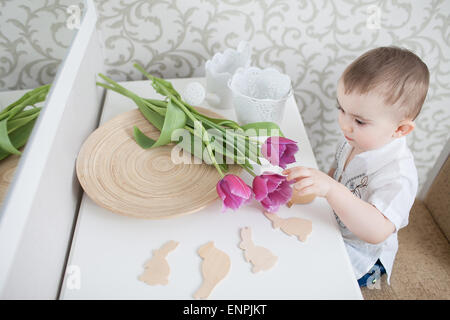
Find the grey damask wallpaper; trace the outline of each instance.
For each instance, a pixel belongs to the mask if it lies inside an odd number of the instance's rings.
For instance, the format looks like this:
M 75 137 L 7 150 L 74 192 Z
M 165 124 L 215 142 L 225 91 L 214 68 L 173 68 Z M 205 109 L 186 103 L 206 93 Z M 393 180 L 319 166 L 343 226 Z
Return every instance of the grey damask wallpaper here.
M 84 6 L 83 1 L 63 0 L 0 0 L 0 91 L 31 88 L 51 82 L 55 76 L 58 68 L 69 48 L 77 28 L 69 28 L 67 23 L 70 5 L 75 4 L 82 10 Z
M 104 52 L 107 73 L 116 80 L 136 80 L 141 78 L 131 66 L 137 61 L 152 73 L 167 78 L 204 76 L 204 63 L 215 53 L 229 47 L 236 47 L 240 40 L 248 40 L 253 48 L 253 65 L 261 67 L 273 66 L 288 74 L 292 79 L 297 101 L 320 168 L 326 171 L 331 161 L 340 131 L 336 120 L 335 93 L 337 80 L 347 65 L 360 54 L 376 46 L 395 45 L 405 47 L 415 52 L 427 63 L 431 73 L 430 91 L 422 112 L 417 121 L 417 127 L 409 138 L 409 144 L 415 156 L 421 184 L 449 137 L 450 127 L 450 1 L 404 1 L 398 0 L 374 1 L 338 0 L 334 1 L 292 0 L 189 0 L 95 0 L 99 18 L 97 26 L 103 38 Z M 11 1 L 0 0 L 1 15 L 0 44 L 0 89 L 30 87 L 52 78 L 57 62 L 65 55 L 53 48 L 52 55 L 36 48 L 33 62 L 19 62 L 23 54 L 19 49 L 23 41 L 18 31 L 27 25 L 22 17 L 22 24 L 9 20 L 4 9 L 11 5 Z M 55 46 L 68 46 L 58 36 L 64 28 L 52 27 L 39 41 L 53 41 Z M 63 5 L 82 1 L 33 1 L 32 9 L 25 10 L 28 15 L 39 7 L 46 8 L 52 3 Z M 31 1 L 21 0 L 30 9 Z

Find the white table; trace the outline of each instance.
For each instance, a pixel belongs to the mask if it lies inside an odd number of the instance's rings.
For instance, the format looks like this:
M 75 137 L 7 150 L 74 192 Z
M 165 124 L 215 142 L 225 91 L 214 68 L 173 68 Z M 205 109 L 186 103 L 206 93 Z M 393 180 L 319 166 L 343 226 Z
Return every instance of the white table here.
M 226 252 L 231 257 L 231 268 L 229 274 L 212 292 L 209 299 L 363 299 L 356 280 L 337 224 L 328 203 L 322 198 L 315 199 L 311 204 L 280 208 L 278 214 L 283 217 L 298 216 L 312 221 L 313 231 L 305 243 L 272 228 L 271 223 L 262 213 L 262 206 L 256 200 L 234 212 L 221 213 L 221 203 L 219 199 L 199 212 L 189 215 L 167 220 L 144 220 L 118 215 L 99 207 L 84 193 L 80 208 L 66 272 L 60 295 L 60 299 L 190 299 L 202 282 L 201 269 L 201 259 L 196 252 L 199 247 L 209 241 L 214 241 L 216 247 Z M 300 150 L 297 155 L 297 163 L 289 166 L 300 165 L 318 168 L 294 98 L 290 97 L 281 127 L 286 137 L 298 141 Z M 143 265 L 152 255 L 152 250 L 160 247 L 169 240 L 179 241 L 179 246 L 166 257 L 171 269 L 168 286 L 150 286 L 138 280 L 138 276 L 143 272 Z M 244 260 L 243 251 L 238 247 L 240 240 L 239 229 L 246 226 L 251 227 L 254 242 L 271 250 L 278 258 L 277 265 L 269 271 L 253 274 L 249 263 Z M 108 90 L 105 100 L 101 124 L 121 113 L 137 108 L 131 100 Z M 121 82 L 121 84 L 139 95 L 150 98 L 160 98 L 147 81 Z M 205 78 L 169 79 L 179 93 L 191 80 L 205 84 Z M 234 110 L 213 110 L 227 118 L 235 119 Z M 244 171 L 242 177 L 247 182 L 250 176 Z

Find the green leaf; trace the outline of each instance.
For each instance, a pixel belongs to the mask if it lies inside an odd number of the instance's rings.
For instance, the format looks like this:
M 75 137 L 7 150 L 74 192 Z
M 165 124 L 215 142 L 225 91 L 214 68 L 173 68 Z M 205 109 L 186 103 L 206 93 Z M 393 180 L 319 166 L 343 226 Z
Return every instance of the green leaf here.
M 164 124 L 165 118 L 156 112 L 151 109 L 141 101 L 138 99 L 133 99 L 138 107 L 138 108 L 146 119 L 155 126 L 158 130 L 162 130 Z
M 161 108 L 166 108 L 168 102 L 163 100 L 151 99 L 143 99 L 143 100 L 152 104 Z
M 209 117 L 201 113 L 192 107 L 191 108 L 192 113 L 193 113 L 207 119 L 215 124 L 222 126 L 223 126 L 227 125 L 228 127 L 236 129 L 240 128 L 239 124 L 234 121 L 227 119 L 219 118 L 215 118 Z
M 180 94 L 174 89 L 171 82 L 165 80 L 151 75 L 144 70 L 139 64 L 135 63 L 134 66 L 137 69 L 145 76 L 150 80 L 152 81 L 152 86 L 155 90 L 158 93 L 165 96 L 168 96 L 168 92 L 174 96 L 178 99 L 181 100 Z
M 166 114 L 159 138 L 156 142 L 150 144 L 151 139 L 146 136 L 141 132 L 135 133 L 135 139 L 137 135 L 143 145 L 147 145 L 151 148 L 169 144 L 171 141 L 172 132 L 177 129 L 182 129 L 186 124 L 187 118 L 185 113 L 175 104 L 170 100 L 167 106 L 167 110 Z
M 24 109 L 28 106 L 36 104 L 36 103 L 44 101 L 46 97 L 47 92 L 45 92 L 41 90 L 40 92 L 34 95 L 30 96 L 19 104 L 13 103 L 14 107 L 7 111 L 3 110 L 0 114 L 0 120 L 2 120 L 6 118 L 11 119 L 17 116 Z M 7 107 L 8 109 L 11 105 Z
M 235 128 L 235 129 L 239 128 L 239 126 L 236 122 L 231 120 L 228 120 L 216 121 L 220 119 L 218 119 L 210 118 L 210 120 L 215 122 L 218 125 L 223 126 L 227 126 L 231 128 Z
M 31 121 L 30 121 L 19 130 L 12 132 L 9 136 L 11 142 L 15 148 L 19 149 L 23 146 L 24 146 L 28 139 L 31 133 L 33 128 L 36 121 L 36 119 L 35 119 Z M 0 150 L 0 160 L 1 160 L 11 155 L 12 154 L 8 152 L 1 149 Z
M 4 109 L 0 111 L 0 161 L 12 154 L 20 155 L 22 154 L 18 149 L 25 145 L 31 133 L 37 118 L 42 108 L 36 107 L 23 111 L 28 106 L 33 106 L 37 103 L 45 100 L 51 85 L 49 84 L 34 89 L 25 93 L 22 97 L 11 104 Z
M 244 131 L 244 132 L 248 129 L 255 129 L 256 133 L 256 136 L 259 136 L 260 131 L 258 130 L 266 130 L 267 135 L 270 136 L 277 133 L 274 133 L 278 130 L 279 134 L 279 136 L 284 137 L 284 136 L 281 130 L 277 124 L 273 122 L 253 122 L 255 123 L 251 123 L 241 126 L 241 127 Z M 246 135 L 251 136 L 255 136 L 254 134 L 250 134 L 251 132 L 246 133 Z M 275 132 L 272 132 L 272 130 L 275 131 Z
M 170 96 L 166 93 L 168 92 L 178 99 L 181 100 L 181 96 L 180 95 L 173 87 L 171 83 L 162 79 L 158 78 L 153 78 L 152 85 L 156 92 L 161 93 L 159 94 L 166 96 Z
M 10 153 L 13 154 L 21 155 L 21 152 L 15 148 L 10 139 L 8 135 L 7 128 L 7 119 L 0 121 L 0 149 L 2 149 L 2 150 Z
M 139 146 L 140 146 L 144 149 L 147 149 L 152 147 L 155 142 L 156 141 L 148 137 L 136 126 L 135 127 L 134 125 L 133 130 L 134 137 Z
M 40 107 L 34 107 L 34 108 L 27 110 L 21 112 L 16 115 L 9 120 L 8 125 L 9 126 L 11 121 L 14 120 L 21 119 L 40 112 L 42 108 Z
M 166 112 L 166 108 L 167 102 L 150 99 L 145 99 L 140 97 L 106 76 L 100 73 L 99 72 L 99 76 L 109 84 L 97 82 L 95 83 L 102 87 L 116 92 L 133 100 L 137 105 L 139 109 L 145 113 L 145 107 L 146 107 L 164 117 Z M 151 122 L 153 120 L 147 119 Z M 160 121 L 162 125 L 163 122 Z
M 8 106 L 0 112 L 1 114 L 5 113 L 9 111 L 16 106 L 26 101 L 28 101 L 29 98 L 33 96 L 37 96 L 41 97 L 42 94 L 47 94 L 50 88 L 51 84 L 48 84 L 34 89 L 26 93 L 19 99 Z
M 147 107 L 161 115 L 165 117 L 165 115 L 167 111 L 167 107 L 161 107 L 150 102 L 144 99 L 141 99 L 141 100 Z
M 29 122 L 35 119 L 39 116 L 39 109 L 38 112 L 31 113 L 31 114 L 27 116 L 21 117 L 11 120 L 8 121 L 7 126 L 7 130 L 8 134 L 23 126 Z M 29 111 L 35 111 L 33 110 L 26 110 Z M 23 112 L 24 113 L 27 111 Z
M 171 142 L 171 136 L 173 131 L 177 129 L 182 129 L 186 125 L 187 117 L 185 113 L 175 104 L 170 99 L 167 106 L 167 110 L 166 115 L 164 119 L 164 124 L 160 136 L 153 146 L 154 147 L 158 146 L 165 145 Z

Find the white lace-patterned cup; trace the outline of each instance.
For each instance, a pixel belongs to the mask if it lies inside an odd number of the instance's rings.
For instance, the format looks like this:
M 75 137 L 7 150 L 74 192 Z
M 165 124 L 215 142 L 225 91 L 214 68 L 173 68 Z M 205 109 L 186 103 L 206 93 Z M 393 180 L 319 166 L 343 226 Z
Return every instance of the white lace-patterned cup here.
M 209 101 L 212 106 L 219 109 L 228 109 L 232 108 L 231 98 L 232 94 L 227 84 L 229 80 L 237 69 L 241 67 L 247 67 L 250 65 L 251 51 L 249 43 L 245 41 L 241 41 L 238 46 L 237 50 L 228 48 L 222 53 L 216 53 L 210 60 L 206 61 L 205 67 L 206 79 L 206 89 L 208 94 L 217 94 L 217 99 Z
M 228 85 L 232 93 L 232 103 L 234 107 L 238 121 L 242 125 L 254 122 L 274 122 L 280 125 L 282 120 L 287 99 L 293 94 L 292 90 L 290 77 L 273 68 L 260 69 L 256 67 L 248 67 L 238 69 L 228 83 Z

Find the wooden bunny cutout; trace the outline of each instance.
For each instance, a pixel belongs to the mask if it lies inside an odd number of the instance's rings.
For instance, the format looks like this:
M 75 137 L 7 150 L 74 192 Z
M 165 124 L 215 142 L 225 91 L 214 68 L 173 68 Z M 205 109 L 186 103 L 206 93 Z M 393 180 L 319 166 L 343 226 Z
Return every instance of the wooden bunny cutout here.
M 168 263 L 166 260 L 166 256 L 177 247 L 179 243 L 173 240 L 166 243 L 159 249 L 153 251 L 153 255 L 151 259 L 145 264 L 145 269 L 142 275 L 139 276 L 139 280 L 143 281 L 149 285 L 158 285 L 156 284 L 167 285 L 168 283 L 168 278 L 170 271 Z
M 194 298 L 199 299 L 203 299 L 208 297 L 214 288 L 228 273 L 230 269 L 231 263 L 230 259 L 228 255 L 222 251 L 214 247 L 214 242 L 210 241 L 198 249 L 198 253 L 203 260 L 202 264 L 202 268 L 203 282 L 200 288 L 194 293 Z
M 275 229 L 279 228 L 285 233 L 289 235 L 293 235 L 297 237 L 300 241 L 304 242 L 312 231 L 312 222 L 308 220 L 300 218 L 293 217 L 284 219 L 278 216 L 274 213 L 272 213 L 265 211 L 264 214 L 268 219 L 272 221 L 272 225 Z
M 263 270 L 267 270 L 273 267 L 277 261 L 278 258 L 274 255 L 267 249 L 263 247 L 259 246 L 255 246 L 252 240 L 251 233 L 251 229 L 247 227 L 241 229 L 241 235 L 242 241 L 240 244 L 241 249 L 245 250 L 244 255 L 247 262 L 251 262 L 253 265 L 252 272 L 255 273 Z

